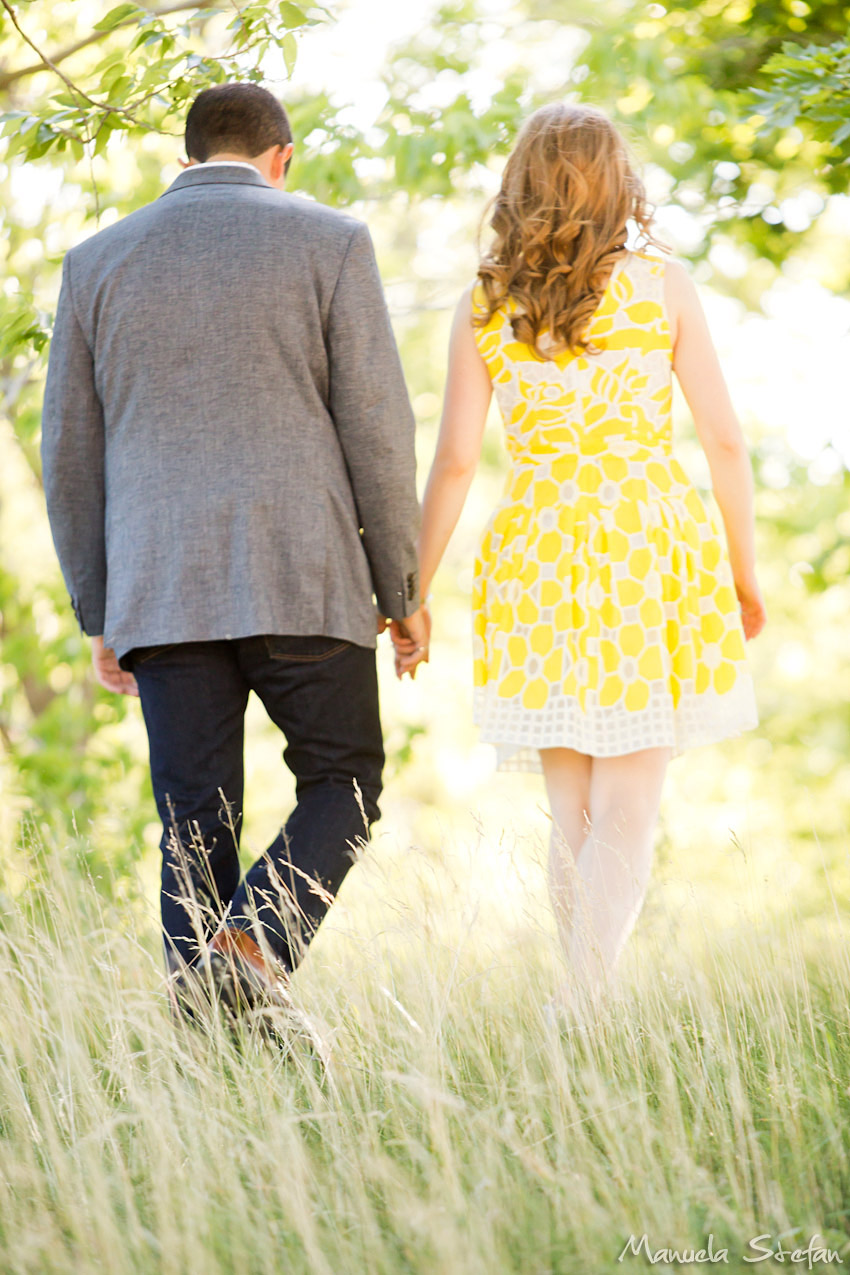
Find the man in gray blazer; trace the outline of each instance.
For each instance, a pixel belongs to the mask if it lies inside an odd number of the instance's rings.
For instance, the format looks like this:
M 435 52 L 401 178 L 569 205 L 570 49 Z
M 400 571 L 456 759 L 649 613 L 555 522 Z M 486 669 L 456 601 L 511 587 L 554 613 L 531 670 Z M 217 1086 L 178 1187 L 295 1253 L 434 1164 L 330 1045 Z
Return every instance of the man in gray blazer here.
M 324 915 L 378 812 L 383 759 L 375 664 L 376 637 L 388 617 L 398 635 L 427 648 L 429 620 L 419 598 L 413 420 L 368 231 L 351 217 L 283 192 L 293 143 L 286 112 L 271 94 L 254 84 L 228 84 L 201 92 L 186 118 L 187 167 L 161 198 L 70 250 L 65 259 L 44 400 L 42 452 L 48 511 L 57 552 L 80 626 L 92 638 L 96 676 L 110 690 L 139 695 L 149 739 L 153 787 L 162 824 L 162 921 L 167 964 L 186 988 L 200 970 L 236 1009 L 276 998 Z M 243 797 L 243 716 L 252 689 L 286 737 L 285 760 L 296 777 L 297 806 L 272 844 L 239 883 L 238 847 Z

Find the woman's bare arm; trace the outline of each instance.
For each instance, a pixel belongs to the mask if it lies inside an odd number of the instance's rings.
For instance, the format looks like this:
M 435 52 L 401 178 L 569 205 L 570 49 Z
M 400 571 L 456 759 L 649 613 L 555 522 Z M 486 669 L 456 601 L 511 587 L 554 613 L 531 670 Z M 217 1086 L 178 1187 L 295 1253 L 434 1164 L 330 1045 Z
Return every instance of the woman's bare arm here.
M 446 390 L 438 442 L 423 501 L 419 549 L 420 578 L 423 595 L 427 593 L 459 518 L 478 463 L 492 389 L 489 373 L 476 345 L 472 321 L 471 287 L 463 294 L 457 308 L 451 333 Z M 395 640 L 397 670 L 400 674 L 415 665 L 416 649 Z
M 448 373 L 443 411 L 436 451 L 423 500 L 422 523 L 419 544 L 419 556 L 423 593 L 427 592 L 459 518 L 480 457 L 482 441 L 492 389 L 489 373 L 476 345 L 472 321 L 471 288 L 462 297 L 456 311 L 450 341 Z
M 732 404 L 697 291 L 689 275 L 679 263 L 670 262 L 665 269 L 665 294 L 673 345 L 673 368 L 693 417 L 698 437 L 708 460 L 713 489 L 724 523 L 734 581 L 741 607 L 744 630 L 747 638 L 756 637 L 765 623 L 765 609 L 755 571 L 753 484 L 752 470 L 743 434 Z

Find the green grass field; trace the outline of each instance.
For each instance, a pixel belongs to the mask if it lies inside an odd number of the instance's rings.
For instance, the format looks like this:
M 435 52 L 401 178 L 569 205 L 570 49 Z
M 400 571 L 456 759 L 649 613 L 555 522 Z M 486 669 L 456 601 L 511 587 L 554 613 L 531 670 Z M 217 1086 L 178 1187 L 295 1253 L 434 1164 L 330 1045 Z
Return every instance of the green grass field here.
M 385 840 L 359 863 L 294 985 L 297 1001 L 318 1025 L 332 1051 L 326 1071 L 302 1048 L 287 1061 L 267 1047 L 174 1027 L 163 992 L 156 932 L 137 883 L 92 883 L 71 851 L 29 847 L 27 875 L 1 900 L 0 1269 L 6 1275 L 148 1275 L 426 1273 L 439 1275 L 647 1270 L 647 1257 L 621 1254 L 630 1236 L 647 1235 L 651 1249 L 726 1248 L 718 1269 L 753 1270 L 743 1255 L 805 1245 L 814 1233 L 847 1263 L 850 1210 L 850 957 L 837 915 L 805 920 L 789 895 L 778 905 L 754 878 L 750 913 L 720 930 L 700 923 L 700 899 L 668 916 L 663 885 L 655 887 L 625 960 L 621 998 L 602 1007 L 581 1030 L 552 1032 L 541 1011 L 559 973 L 551 925 L 538 889 L 522 901 L 476 890 L 472 860 L 435 851 L 394 849 Z M 754 1269 L 790 1269 L 773 1255 Z

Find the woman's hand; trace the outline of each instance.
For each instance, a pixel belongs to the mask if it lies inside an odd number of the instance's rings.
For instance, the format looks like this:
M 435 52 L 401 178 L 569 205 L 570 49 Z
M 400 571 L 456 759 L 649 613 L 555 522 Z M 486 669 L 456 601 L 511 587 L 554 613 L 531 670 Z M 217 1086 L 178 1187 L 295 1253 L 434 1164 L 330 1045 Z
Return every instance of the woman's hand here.
M 740 606 L 744 635 L 747 640 L 754 638 L 761 632 L 766 622 L 766 610 L 764 601 L 757 581 L 753 579 L 743 583 L 736 583 L 736 591 Z
M 415 680 L 415 670 L 420 662 L 428 662 L 431 624 L 431 616 L 424 603 L 416 612 L 402 620 L 393 620 L 390 625 L 390 633 L 394 648 L 396 676 L 401 679 L 406 672 Z

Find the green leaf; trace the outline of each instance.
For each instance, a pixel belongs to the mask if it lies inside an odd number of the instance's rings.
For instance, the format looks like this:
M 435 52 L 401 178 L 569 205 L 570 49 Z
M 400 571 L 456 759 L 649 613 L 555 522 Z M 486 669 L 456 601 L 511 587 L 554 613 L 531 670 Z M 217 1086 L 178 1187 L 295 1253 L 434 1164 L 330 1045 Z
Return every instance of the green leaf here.
M 113 64 L 101 78 L 99 87 L 101 94 L 109 95 L 115 85 L 125 77 L 125 65 L 122 59 Z
M 132 16 L 142 12 L 137 4 L 131 3 L 124 3 L 109 11 L 94 27 L 95 31 L 109 31 Z
M 118 105 L 123 106 L 129 91 L 132 86 L 132 79 L 128 76 L 123 76 L 114 82 L 111 87 L 109 93 L 109 105 L 114 106 Z
M 34 123 L 34 117 L 28 112 L 20 110 L 11 110 L 0 115 L 0 136 L 19 136 Z
M 31 298 L 23 295 L 0 299 L 0 357 L 5 359 L 19 352 L 26 353 L 33 348 L 38 351 L 44 347 L 48 338 Z
M 114 65 L 124 63 L 127 58 L 127 52 L 123 48 L 109 52 L 92 70 L 91 75 L 102 75 Z
M 290 30 L 283 37 L 281 43 L 281 47 L 288 76 L 291 77 L 296 63 L 297 53 L 297 44 L 294 36 Z
M 281 19 L 287 27 L 297 27 L 305 25 L 307 21 L 306 15 L 300 7 L 289 0 L 284 0 L 279 6 L 279 11 Z

